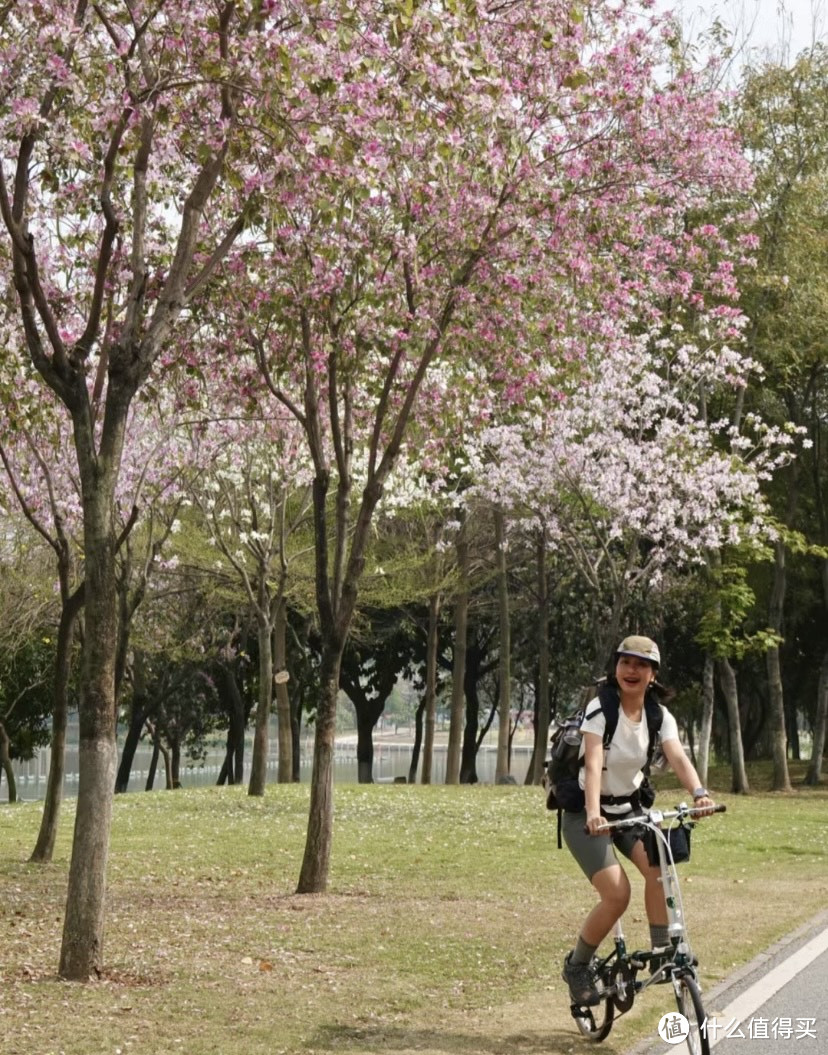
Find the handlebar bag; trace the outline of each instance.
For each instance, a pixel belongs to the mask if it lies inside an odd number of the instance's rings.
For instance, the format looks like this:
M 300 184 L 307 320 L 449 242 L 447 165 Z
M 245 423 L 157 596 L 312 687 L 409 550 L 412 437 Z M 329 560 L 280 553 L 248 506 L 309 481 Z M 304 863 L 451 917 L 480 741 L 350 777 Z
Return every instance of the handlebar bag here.
M 681 863 L 690 860 L 690 842 L 691 828 L 683 823 L 666 830 L 665 834 L 671 851 L 674 863 Z M 659 863 L 656 834 L 649 829 L 644 839 L 645 846 L 650 864 L 655 867 Z

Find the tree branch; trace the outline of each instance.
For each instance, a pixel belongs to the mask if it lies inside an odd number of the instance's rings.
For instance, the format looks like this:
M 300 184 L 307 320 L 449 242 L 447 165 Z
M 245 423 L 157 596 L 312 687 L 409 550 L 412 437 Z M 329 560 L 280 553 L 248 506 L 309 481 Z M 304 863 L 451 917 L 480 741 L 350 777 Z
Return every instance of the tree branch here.
M 227 254 L 238 236 L 244 230 L 245 222 L 241 214 L 230 227 L 219 244 L 213 251 L 210 257 L 199 273 L 186 288 L 183 298 L 183 304 L 188 304 L 207 283 L 214 273 L 220 263 Z
M 59 556 L 60 554 L 58 543 L 40 522 L 29 505 L 22 493 L 2 442 L 0 440 L 0 455 L 13 491 L 23 514 L 33 527 Z
M 253 349 L 257 364 L 268 388 L 276 399 L 293 415 L 307 432 L 307 418 L 295 403 L 274 383 L 265 352 L 264 347 L 264 341 L 248 329 L 248 338 Z
M 115 548 L 116 553 L 119 551 L 128 538 L 134 526 L 138 519 L 140 511 L 138 505 L 133 505 L 129 518 L 117 540 Z

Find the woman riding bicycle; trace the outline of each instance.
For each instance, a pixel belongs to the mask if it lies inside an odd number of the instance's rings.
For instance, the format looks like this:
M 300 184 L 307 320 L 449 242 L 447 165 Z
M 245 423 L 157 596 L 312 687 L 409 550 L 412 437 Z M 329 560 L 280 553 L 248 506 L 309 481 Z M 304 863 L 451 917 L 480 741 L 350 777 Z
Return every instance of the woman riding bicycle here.
M 563 975 L 575 1004 L 591 1006 L 601 1001 L 590 966 L 594 953 L 629 905 L 631 885 L 616 855 L 616 848 L 638 868 L 645 880 L 645 903 L 653 952 L 668 949 L 667 911 L 658 866 L 650 864 L 643 839 L 644 830 L 626 829 L 612 835 L 600 831 L 608 818 L 616 819 L 641 809 L 648 755 L 652 753 L 651 725 L 657 728 L 655 739 L 670 767 L 698 807 L 715 807 L 681 744 L 675 719 L 661 702 L 668 692 L 655 682 L 660 662 L 659 648 L 649 637 L 631 636 L 622 641 L 614 655 L 614 672 L 596 698 L 587 705 L 583 721 L 579 783 L 584 793 L 584 810 L 564 812 L 562 829 L 565 842 L 598 894 L 599 901 L 584 921 L 575 948 L 565 957 Z M 606 749 L 604 745 L 608 710 L 617 708 L 617 724 Z M 658 959 L 651 961 L 651 970 L 658 970 Z

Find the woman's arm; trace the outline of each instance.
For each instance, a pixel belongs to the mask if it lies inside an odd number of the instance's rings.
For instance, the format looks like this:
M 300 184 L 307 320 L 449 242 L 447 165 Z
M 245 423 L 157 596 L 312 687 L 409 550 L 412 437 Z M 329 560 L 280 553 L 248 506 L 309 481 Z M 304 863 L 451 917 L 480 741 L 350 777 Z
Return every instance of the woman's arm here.
M 597 834 L 597 829 L 605 825 L 606 821 L 601 814 L 600 801 L 601 778 L 603 767 L 603 740 L 601 735 L 587 732 L 583 734 L 585 747 L 585 799 L 587 819 L 586 823 L 591 835 Z
M 700 807 L 714 806 L 713 801 L 702 784 L 697 771 L 678 740 L 669 740 L 662 743 L 662 748 L 667 761 L 680 782 L 687 792 L 693 797 L 695 806 Z

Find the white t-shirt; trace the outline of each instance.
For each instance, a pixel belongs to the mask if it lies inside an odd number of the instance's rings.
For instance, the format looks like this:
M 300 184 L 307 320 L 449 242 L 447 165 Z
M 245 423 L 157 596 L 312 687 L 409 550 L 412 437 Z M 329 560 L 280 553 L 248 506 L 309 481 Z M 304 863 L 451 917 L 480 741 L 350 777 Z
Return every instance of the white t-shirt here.
M 649 735 L 645 711 L 638 722 L 631 721 L 619 705 L 618 723 L 610 745 L 604 752 L 601 791 L 601 795 L 624 796 L 632 794 L 640 785 L 644 778 L 642 767 L 646 764 Z M 586 707 L 584 720 L 581 725 L 581 733 L 594 733 L 603 739 L 606 723 L 605 715 L 597 696 Z M 679 739 L 677 723 L 673 715 L 662 705 L 662 724 L 656 740 L 656 746 L 667 741 Z M 601 807 L 602 813 L 623 814 L 632 810 L 629 804 L 607 805 Z M 579 772 L 579 784 L 582 789 L 585 785 L 585 767 L 581 766 Z M 585 744 L 582 738 L 580 757 L 585 754 Z

